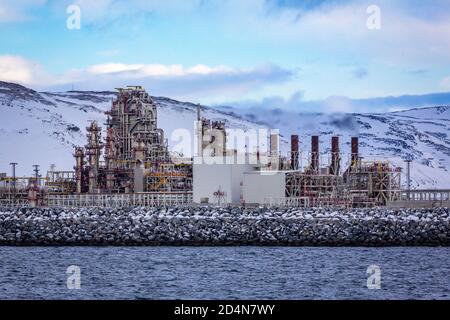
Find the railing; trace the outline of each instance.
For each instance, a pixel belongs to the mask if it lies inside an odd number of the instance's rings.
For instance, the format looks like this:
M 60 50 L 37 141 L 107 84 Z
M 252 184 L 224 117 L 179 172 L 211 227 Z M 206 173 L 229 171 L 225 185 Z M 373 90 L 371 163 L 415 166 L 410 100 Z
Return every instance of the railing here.
M 450 189 L 443 189 L 439 190 L 435 189 L 425 189 L 423 190 L 418 190 L 402 191 L 400 195 L 400 199 L 396 201 L 389 202 L 387 205 L 390 207 L 405 207 L 420 208 L 443 207 L 450 207 Z
M 127 207 L 138 206 L 149 207 L 162 206 L 183 205 L 192 203 L 192 193 L 139 193 L 135 194 L 92 194 L 70 195 L 50 195 L 46 197 L 46 206 L 51 207 Z
M 292 198 L 286 197 L 284 198 L 265 198 L 264 201 L 264 205 L 270 207 L 282 207 L 286 206 L 295 207 L 310 207 L 310 199 L 307 197 L 302 197 Z
M 430 189 L 427 189 L 423 190 L 418 190 L 402 191 L 401 196 L 401 200 L 404 201 L 450 201 L 450 189 L 436 190 Z
M 0 199 L 0 207 L 26 207 L 30 206 L 29 201 L 26 199 L 18 199 L 14 200 L 6 199 Z

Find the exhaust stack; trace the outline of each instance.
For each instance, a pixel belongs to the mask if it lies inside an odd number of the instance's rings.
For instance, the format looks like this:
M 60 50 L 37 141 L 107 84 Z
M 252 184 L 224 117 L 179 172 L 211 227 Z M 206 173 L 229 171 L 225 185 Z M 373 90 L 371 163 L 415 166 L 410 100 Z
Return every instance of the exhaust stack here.
M 311 139 L 311 168 L 313 172 L 318 172 L 319 170 L 319 136 L 312 136 Z
M 359 157 L 359 138 L 357 137 L 352 137 L 351 140 L 351 165 L 352 167 L 356 167 L 358 165 Z
M 292 135 L 291 138 L 291 166 L 292 170 L 298 170 L 299 168 L 299 136 L 297 135 Z
M 279 154 L 279 135 L 276 133 L 271 133 L 270 136 L 270 155 L 273 157 L 277 157 Z
M 332 138 L 331 159 L 330 174 L 333 175 L 339 175 L 340 173 L 340 154 L 339 141 L 339 137 L 335 136 L 333 137 Z

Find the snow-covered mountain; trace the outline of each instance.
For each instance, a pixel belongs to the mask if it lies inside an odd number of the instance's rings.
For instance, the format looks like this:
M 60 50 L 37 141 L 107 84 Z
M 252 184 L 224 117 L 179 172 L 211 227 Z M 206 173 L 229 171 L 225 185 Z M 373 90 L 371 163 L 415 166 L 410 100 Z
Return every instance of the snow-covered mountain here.
M 55 164 L 58 170 L 73 170 L 74 162 L 72 154 L 75 146 L 82 146 L 86 144 L 86 128 L 91 120 L 95 120 L 102 124 L 106 122 L 105 111 L 110 109 L 115 92 L 89 92 L 85 91 L 55 92 L 37 92 L 17 84 L 0 82 L 0 172 L 10 172 L 9 162 L 18 162 L 17 172 L 21 175 L 29 175 L 33 164 L 39 164 L 44 172 L 49 168 L 51 164 Z M 194 124 L 197 117 L 197 104 L 181 102 L 162 97 L 153 97 L 158 105 L 158 127 L 163 128 L 170 147 L 175 146 L 179 141 L 179 129 L 189 130 L 192 148 L 184 152 L 183 156 L 191 156 L 193 152 L 193 140 Z M 264 128 L 265 126 L 232 114 L 201 105 L 202 116 L 214 120 L 220 120 L 226 122 L 226 127 L 246 130 L 254 128 Z
M 301 149 L 305 151 L 302 157 L 305 164 L 310 146 L 310 134 L 320 134 L 321 151 L 323 164 L 328 161 L 331 136 L 340 134 L 344 165 L 347 160 L 350 146 L 350 137 L 356 135 L 360 137 L 360 151 L 364 159 L 370 160 L 374 159 L 391 160 L 395 165 L 404 167 L 404 160 L 409 158 L 413 159 L 412 168 L 413 186 L 419 188 L 450 188 L 450 106 L 445 106 L 379 114 L 325 114 L 299 113 L 274 108 L 270 110 L 245 109 L 230 107 L 213 107 L 202 106 L 202 115 L 210 119 L 225 121 L 228 128 L 240 128 L 245 130 L 257 128 L 268 128 L 279 129 L 283 139 L 282 150 L 287 151 L 289 136 L 294 133 L 300 136 Z M 9 162 L 19 162 L 18 171 L 21 175 L 30 174 L 33 164 L 40 164 L 44 172 L 52 163 L 60 170 L 71 170 L 73 166 L 73 146 L 85 144 L 85 128 L 90 120 L 105 121 L 104 111 L 108 109 L 115 94 L 114 92 L 89 92 L 85 91 L 53 92 L 38 92 L 16 84 L 0 82 L 0 172 L 10 172 Z M 178 143 L 170 138 L 175 129 L 186 129 L 193 133 L 197 105 L 191 103 L 181 102 L 161 97 L 154 97 L 158 105 L 158 124 L 164 131 L 171 147 Z

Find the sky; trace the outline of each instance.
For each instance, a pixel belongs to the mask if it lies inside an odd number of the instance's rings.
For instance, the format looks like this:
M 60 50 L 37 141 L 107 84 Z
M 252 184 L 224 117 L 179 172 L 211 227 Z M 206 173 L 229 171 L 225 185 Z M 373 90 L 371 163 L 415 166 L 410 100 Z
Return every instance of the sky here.
M 234 104 L 245 107 L 255 106 L 292 109 L 303 111 L 373 111 L 392 110 L 403 106 L 391 98 L 407 95 L 412 107 L 416 103 L 410 96 L 419 96 L 417 103 L 421 103 L 423 95 L 450 92 L 450 1 L 446 0 L 316 0 L 95 0 L 0 0 L 0 80 L 19 83 L 40 91 L 93 90 L 108 90 L 127 85 L 142 85 L 153 95 L 212 105 Z M 360 101 L 379 101 L 379 97 L 387 97 L 396 103 L 363 105 Z

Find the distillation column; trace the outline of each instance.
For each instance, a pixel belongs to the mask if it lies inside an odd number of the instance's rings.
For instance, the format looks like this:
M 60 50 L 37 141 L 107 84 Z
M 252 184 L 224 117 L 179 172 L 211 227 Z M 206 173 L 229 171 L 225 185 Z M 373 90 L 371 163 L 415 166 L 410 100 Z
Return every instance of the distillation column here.
M 76 192 L 80 194 L 82 193 L 83 176 L 84 166 L 84 153 L 83 148 L 79 147 L 78 146 L 75 150 L 74 156 L 76 161 L 76 166 L 74 167 L 75 171 L 76 187 Z
M 93 193 L 97 190 L 98 174 L 99 164 L 101 152 L 102 145 L 101 140 L 101 130 L 96 121 L 93 121 L 90 126 L 86 128 L 87 132 L 88 143 L 85 148 L 86 149 L 86 153 L 88 157 L 89 167 L 89 192 Z

